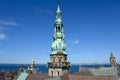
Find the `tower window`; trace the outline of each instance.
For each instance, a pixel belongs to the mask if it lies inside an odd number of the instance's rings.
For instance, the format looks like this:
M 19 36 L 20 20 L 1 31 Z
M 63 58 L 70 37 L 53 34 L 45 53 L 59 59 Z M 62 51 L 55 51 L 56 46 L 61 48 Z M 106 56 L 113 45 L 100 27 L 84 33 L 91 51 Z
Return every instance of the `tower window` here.
M 60 18 L 60 15 L 58 15 L 58 18 Z
M 55 59 L 53 59 L 53 62 L 55 62 Z
M 67 59 L 67 57 L 65 57 L 65 62 Z
M 58 31 L 60 31 L 60 26 L 58 26 Z
M 61 63 L 61 59 L 59 59 L 59 63 Z
M 59 75 L 59 70 L 58 72 L 58 77 Z
M 57 26 L 56 29 L 57 32 L 60 32 L 61 31 L 61 27 L 59 26 Z
M 53 71 L 51 71 L 51 75 L 53 76 Z

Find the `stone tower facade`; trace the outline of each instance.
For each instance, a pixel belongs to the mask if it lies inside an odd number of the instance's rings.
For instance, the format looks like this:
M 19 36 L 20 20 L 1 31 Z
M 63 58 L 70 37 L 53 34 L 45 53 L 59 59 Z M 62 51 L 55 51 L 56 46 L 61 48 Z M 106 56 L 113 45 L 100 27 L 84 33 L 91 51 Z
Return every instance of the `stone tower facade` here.
M 110 61 L 111 67 L 116 70 L 118 70 L 118 66 L 116 62 L 116 60 L 112 53 L 111 52 Z
M 53 41 L 51 47 L 52 53 L 50 55 L 50 62 L 48 62 L 48 67 L 49 71 L 48 69 L 48 75 L 51 76 L 59 76 L 64 75 L 69 73 L 70 63 L 71 62 L 67 62 L 66 46 L 66 45 L 64 41 L 64 36 L 63 25 L 61 12 L 60 8 L 60 4 L 58 4 L 58 7 L 56 13 L 56 18 L 54 26 L 54 34 Z

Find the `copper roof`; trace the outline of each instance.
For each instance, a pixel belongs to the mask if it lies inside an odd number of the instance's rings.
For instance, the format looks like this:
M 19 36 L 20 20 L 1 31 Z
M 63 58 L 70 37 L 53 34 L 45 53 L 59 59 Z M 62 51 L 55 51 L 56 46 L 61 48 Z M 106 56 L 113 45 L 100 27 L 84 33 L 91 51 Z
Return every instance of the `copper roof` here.
M 63 55 L 67 56 L 67 54 L 65 54 L 62 52 L 58 52 L 55 54 L 50 54 L 50 56 L 53 55 Z

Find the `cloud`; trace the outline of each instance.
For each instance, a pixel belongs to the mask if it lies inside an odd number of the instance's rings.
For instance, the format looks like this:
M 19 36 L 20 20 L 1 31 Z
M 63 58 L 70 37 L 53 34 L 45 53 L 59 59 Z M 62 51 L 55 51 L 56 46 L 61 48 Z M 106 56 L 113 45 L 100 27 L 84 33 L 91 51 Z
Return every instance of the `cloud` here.
M 14 26 L 18 24 L 14 21 L 6 21 L 0 20 L 0 25 L 3 26 Z
M 0 20 L 0 32 L 2 32 L 10 27 L 17 26 L 18 25 L 15 20 L 11 19 L 7 19 L 9 20 Z
M 74 43 L 75 45 L 79 44 L 79 40 L 75 40 Z
M 0 40 L 5 39 L 6 39 L 6 35 L 2 33 L 0 33 Z
M 9 25 L 10 27 L 15 26 L 17 25 L 17 24 L 15 20 L 13 19 L 9 19 L 7 20 L 0 20 L 0 40 L 6 39 L 8 37 L 4 34 L 4 30 L 9 29 Z

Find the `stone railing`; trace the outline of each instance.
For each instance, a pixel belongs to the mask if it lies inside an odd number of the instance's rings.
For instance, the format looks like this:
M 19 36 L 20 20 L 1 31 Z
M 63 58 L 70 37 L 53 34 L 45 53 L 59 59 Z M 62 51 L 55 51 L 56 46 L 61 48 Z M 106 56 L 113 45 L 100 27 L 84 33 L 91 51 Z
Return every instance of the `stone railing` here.
M 48 68 L 70 68 L 70 62 L 48 62 Z

